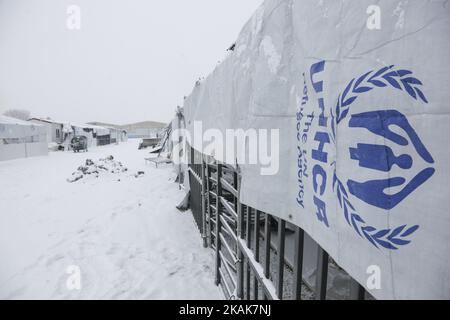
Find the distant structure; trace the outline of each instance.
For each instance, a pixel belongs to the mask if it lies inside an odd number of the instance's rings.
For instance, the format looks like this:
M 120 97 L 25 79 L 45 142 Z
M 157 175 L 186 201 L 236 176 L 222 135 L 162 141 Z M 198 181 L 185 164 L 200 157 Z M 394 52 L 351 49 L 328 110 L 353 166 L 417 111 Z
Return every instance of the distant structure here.
M 37 156 L 43 156 L 48 154 L 47 143 L 47 134 L 46 129 L 44 126 L 28 122 L 18 119 L 0 115 L 0 161 Z
M 126 132 L 127 138 L 160 138 L 165 128 L 168 127 L 166 123 L 151 121 L 145 121 L 141 122 L 133 123 L 122 125 L 120 125 L 103 122 L 89 122 L 88 124 L 112 129 L 121 130 Z
M 106 127 L 113 128 L 122 129 L 122 126 L 120 125 L 110 123 L 102 122 L 88 122 L 87 124 L 93 125 L 95 126 Z
M 47 142 L 61 144 L 65 141 L 64 134 L 69 132 L 71 126 L 66 122 L 53 120 L 49 118 L 31 118 L 27 120 L 30 122 L 41 125 L 45 127 L 47 132 Z
M 102 125 L 88 124 L 65 121 L 60 121 L 48 118 L 41 118 L 33 117 L 28 120 L 29 123 L 37 124 L 42 126 L 45 128 L 47 135 L 47 141 L 51 149 L 64 150 L 70 150 L 70 143 L 73 137 L 78 136 L 86 136 L 88 143 L 88 147 L 100 146 L 127 141 L 127 131 L 112 125 Z
M 123 128 L 124 127 L 119 125 L 103 122 L 88 122 L 88 126 L 89 125 L 96 127 L 102 127 L 108 129 L 110 132 L 110 142 L 108 143 L 114 143 L 123 142 L 128 140 L 128 134 L 127 130 Z
M 160 138 L 164 130 L 168 125 L 165 123 L 150 121 L 145 121 L 143 122 L 134 123 L 120 126 L 128 132 L 128 138 Z

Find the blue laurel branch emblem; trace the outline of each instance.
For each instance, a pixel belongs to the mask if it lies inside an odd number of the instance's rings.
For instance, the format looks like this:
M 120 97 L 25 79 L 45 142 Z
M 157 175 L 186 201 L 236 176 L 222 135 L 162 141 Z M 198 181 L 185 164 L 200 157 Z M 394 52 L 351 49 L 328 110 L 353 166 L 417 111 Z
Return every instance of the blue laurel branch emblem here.
M 336 192 L 340 207 L 343 210 L 344 216 L 348 224 L 362 237 L 364 237 L 377 248 L 382 247 L 388 249 L 394 250 L 398 249 L 398 246 L 403 246 L 408 244 L 412 241 L 406 239 L 420 228 L 418 225 L 408 227 L 405 225 L 392 229 L 385 229 L 379 230 L 373 226 L 367 225 L 365 221 L 356 211 L 349 199 L 348 194 L 344 186 L 337 176 L 335 171 L 333 178 L 333 187 Z
M 412 72 L 404 69 L 395 70 L 393 65 L 384 67 L 375 72 L 373 70 L 368 72 L 357 78 L 351 80 L 341 95 L 339 95 L 336 107 L 336 114 L 337 124 L 347 116 L 351 104 L 357 99 L 358 95 L 372 90 L 375 88 L 381 88 L 390 86 L 401 91 L 406 91 L 406 93 L 416 100 L 419 99 L 428 104 L 428 100 L 418 86 L 423 85 L 421 81 L 412 76 Z M 335 126 L 332 126 L 334 137 L 335 135 Z
M 394 88 L 398 90 L 403 91 L 415 100 L 419 99 L 425 103 L 429 102 L 420 88 L 423 83 L 413 76 L 412 71 L 401 69 L 396 70 L 393 65 L 380 69 L 376 71 L 372 70 L 357 78 L 353 78 L 339 96 L 335 110 L 336 115 L 332 113 L 334 119 L 331 124 L 332 133 L 331 140 L 336 144 L 336 129 L 338 124 L 348 115 L 350 107 L 357 99 L 359 95 L 370 91 L 377 88 Z M 365 238 L 373 245 L 377 248 L 383 248 L 391 250 L 396 250 L 400 247 L 411 243 L 410 237 L 419 229 L 418 225 L 410 226 L 404 225 L 388 229 L 378 229 L 366 223 L 366 222 L 357 211 L 349 198 L 348 192 L 338 176 L 336 170 L 336 162 L 333 162 L 334 169 L 333 182 L 333 188 L 336 193 L 340 207 L 347 222 L 355 231 L 358 235 Z

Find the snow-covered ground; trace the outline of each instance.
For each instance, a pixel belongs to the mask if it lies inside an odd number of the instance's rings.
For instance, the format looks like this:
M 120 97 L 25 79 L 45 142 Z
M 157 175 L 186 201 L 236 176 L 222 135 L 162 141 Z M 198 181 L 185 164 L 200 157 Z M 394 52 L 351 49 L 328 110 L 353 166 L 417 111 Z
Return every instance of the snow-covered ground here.
M 137 149 L 138 140 L 131 140 L 126 143 L 96 148 L 87 153 L 55 152 L 48 156 L 0 162 L 0 299 L 222 299 L 223 295 L 213 280 L 213 256 L 211 250 L 203 248 L 201 239 L 190 212 L 181 213 L 174 207 L 184 198 L 184 192 L 179 190 L 171 167 L 162 165 L 157 169 L 152 165 L 145 165 L 144 158 L 148 156 L 148 151 Z M 107 173 L 70 183 L 66 180 L 88 158 L 95 161 L 111 154 L 129 170 L 118 174 Z M 81 273 L 81 290 L 68 290 L 67 283 L 70 276 L 67 267 L 79 266 Z M 144 175 L 134 177 L 138 171 L 145 171 Z

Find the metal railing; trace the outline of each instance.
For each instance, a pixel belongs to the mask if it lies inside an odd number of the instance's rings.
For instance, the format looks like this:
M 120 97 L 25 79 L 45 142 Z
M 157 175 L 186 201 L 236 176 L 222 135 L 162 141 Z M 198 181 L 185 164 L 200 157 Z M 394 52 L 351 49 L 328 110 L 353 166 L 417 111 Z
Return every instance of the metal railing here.
M 240 203 L 240 176 L 237 170 L 229 166 L 215 162 L 209 157 L 203 155 L 190 148 L 189 175 L 191 191 L 191 206 L 194 218 L 204 240 L 204 246 L 212 248 L 215 252 L 215 282 L 222 287 L 227 299 L 263 300 L 268 299 L 315 299 L 322 300 L 327 299 L 330 291 L 327 285 L 329 267 L 346 274 L 349 280 L 349 292 L 345 299 L 360 299 L 371 298 L 361 286 L 330 259 L 326 251 L 316 244 L 316 261 L 314 281 L 306 280 L 303 271 L 305 257 L 310 259 L 305 249 L 305 240 L 308 236 L 308 242 L 314 241 L 300 228 L 289 224 L 284 220 Z M 286 244 L 288 240 L 290 256 L 286 254 Z

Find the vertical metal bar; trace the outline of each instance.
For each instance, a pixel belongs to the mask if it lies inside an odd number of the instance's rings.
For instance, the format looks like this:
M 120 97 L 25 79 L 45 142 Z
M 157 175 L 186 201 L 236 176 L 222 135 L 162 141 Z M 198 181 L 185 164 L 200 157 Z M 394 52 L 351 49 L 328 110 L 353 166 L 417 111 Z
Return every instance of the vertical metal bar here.
M 206 214 L 207 209 L 206 206 L 206 200 L 205 198 L 206 194 L 205 189 L 206 191 L 205 172 L 205 163 L 203 157 L 203 155 L 201 155 L 201 179 L 202 183 L 201 188 L 202 211 L 202 230 L 203 246 L 206 248 L 208 245 L 207 239 Z
M 286 223 L 283 219 L 279 219 L 278 224 L 278 249 L 277 247 L 278 255 L 278 270 L 277 289 L 277 293 L 280 300 L 282 300 L 283 294 L 283 286 L 284 268 L 284 264 L 285 242 L 285 229 Z
M 246 206 L 246 220 L 247 218 L 246 225 L 246 243 L 248 248 L 251 249 L 251 214 L 252 210 L 250 207 Z M 247 258 L 246 275 L 246 299 L 250 301 L 251 295 L 250 297 L 251 285 L 250 263 L 248 259 Z
M 265 239 L 265 253 L 264 270 L 264 274 L 267 279 L 269 279 L 270 275 L 270 266 L 271 236 L 271 219 L 270 215 L 266 213 L 265 222 L 264 241 Z
M 246 277 L 245 275 L 246 281 L 246 285 L 245 296 L 246 300 L 250 300 L 251 298 L 250 293 L 251 281 L 251 277 L 249 261 L 247 259 L 246 268 Z
M 255 244 L 254 242 L 255 247 L 254 252 L 255 250 L 255 259 L 258 263 L 260 260 L 259 240 L 260 232 L 260 227 L 259 222 L 261 214 L 262 213 L 258 210 L 257 209 L 255 213 L 255 217 L 254 222 L 255 220 L 254 233 L 255 233 L 254 238 Z
M 365 292 L 366 292 L 364 287 L 360 285 L 357 281 L 352 278 L 350 281 L 350 299 L 353 300 L 364 300 L 365 298 Z
M 239 208 L 241 213 L 240 218 L 240 236 L 244 241 L 245 233 L 245 229 L 244 231 L 245 223 L 245 205 L 244 205 L 240 203 L 239 206 Z
M 302 277 L 303 260 L 304 248 L 304 230 L 299 227 L 295 227 L 295 231 L 294 266 L 294 282 L 293 295 L 293 299 L 297 300 L 301 300 L 301 291 L 303 278 Z
M 190 167 L 194 169 L 193 162 L 194 164 L 193 158 L 194 160 L 194 149 L 191 145 L 190 148 L 190 157 L 189 161 Z
M 177 108 L 177 128 L 182 128 L 181 123 L 182 114 L 178 106 Z M 180 154 L 181 150 L 180 150 L 177 155 L 178 167 L 178 172 L 181 176 L 182 172 L 182 169 L 181 158 Z M 181 135 L 179 130 L 178 133 L 178 140 L 179 146 L 183 145 L 180 143 L 184 140 L 183 139 Z M 168 129 L 171 131 L 169 132 L 167 132 L 167 139 L 169 139 L 170 134 L 171 136 L 172 129 Z M 170 145 L 170 142 L 167 144 Z M 186 178 L 185 176 L 183 179 Z M 164 145 L 163 148 L 164 150 Z M 181 182 L 180 185 L 181 187 Z
M 206 167 L 206 208 L 207 206 L 206 213 L 208 218 L 207 221 L 207 238 L 208 246 L 211 247 L 212 243 L 212 239 L 211 230 L 212 232 L 211 225 L 211 217 L 212 219 L 211 213 L 211 209 L 210 204 L 211 206 L 210 186 L 210 168 L 209 164 L 205 161 Z
M 219 235 L 221 226 L 220 219 L 220 197 L 222 193 L 221 179 L 222 171 L 222 165 L 218 163 L 217 168 L 217 181 L 216 188 L 217 186 L 216 193 L 217 191 L 216 198 L 216 235 L 215 239 L 216 245 L 216 274 L 215 272 L 216 285 L 219 285 L 221 281 L 220 272 L 220 266 L 221 262 L 219 253 L 221 244 Z
M 243 299 L 244 295 L 244 257 L 243 253 L 240 248 L 240 246 L 237 246 L 238 253 L 237 276 L 237 299 Z M 236 188 L 238 192 L 237 204 L 238 222 L 237 220 L 238 230 L 238 238 L 244 239 L 244 217 L 243 206 L 240 202 L 239 194 L 240 188 L 239 179 L 236 179 Z M 237 173 L 236 176 L 237 178 Z
M 239 193 L 240 190 L 238 184 L 238 177 L 237 168 L 236 171 L 233 172 L 233 185 L 234 187 L 238 192 L 237 191 L 238 196 L 234 198 L 234 208 L 236 212 L 238 211 L 239 199 Z
M 238 173 L 236 168 L 233 172 L 233 185 L 237 192 L 237 196 L 233 196 L 234 202 L 234 209 L 236 213 L 240 210 L 239 209 L 238 207 L 240 202 L 239 199 L 239 194 L 240 190 L 238 184 Z M 234 230 L 236 233 L 237 238 L 238 236 L 240 231 L 239 230 L 239 217 L 237 217 L 237 221 L 235 221 L 235 226 L 236 226 Z M 236 257 L 239 250 L 239 247 L 237 241 L 234 245 L 234 249 L 236 253 Z
M 271 246 L 270 248 L 271 238 L 271 237 L 270 215 L 266 213 L 265 216 L 265 221 L 264 240 L 265 244 L 264 245 L 264 252 L 265 256 L 264 265 L 264 274 L 267 279 L 269 278 L 270 274 L 270 254 Z M 264 292 L 263 296 L 263 300 L 267 300 L 268 298 L 266 294 Z
M 254 222 L 255 220 L 254 233 L 254 248 L 255 258 L 256 262 L 260 263 L 260 250 L 259 245 L 260 227 L 259 223 L 261 211 L 257 210 L 255 212 L 255 217 Z M 254 280 L 254 294 L 255 300 L 258 300 L 258 279 L 255 275 Z
M 323 250 L 319 245 L 318 247 L 318 256 L 316 274 L 316 300 L 326 300 L 327 283 L 328 267 L 328 253 Z
M 251 249 L 251 222 L 252 208 L 247 206 L 247 213 L 246 230 L 246 243 L 248 248 Z

